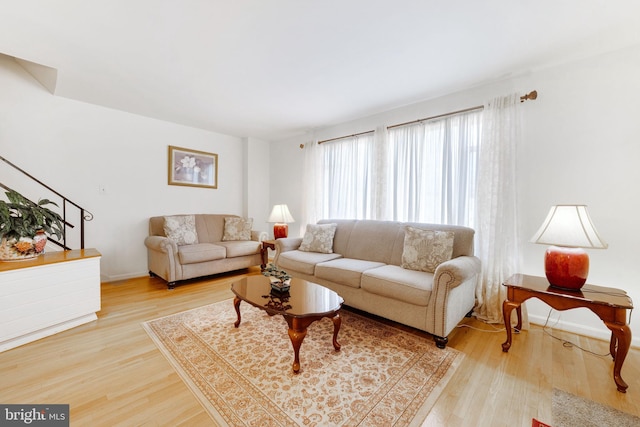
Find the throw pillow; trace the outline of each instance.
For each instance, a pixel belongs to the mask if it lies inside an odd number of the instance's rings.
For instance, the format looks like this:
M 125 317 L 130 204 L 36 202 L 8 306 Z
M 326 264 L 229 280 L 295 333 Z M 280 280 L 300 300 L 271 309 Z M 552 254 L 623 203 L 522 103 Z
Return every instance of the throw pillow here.
M 453 248 L 454 232 L 450 231 L 424 230 L 406 225 L 401 267 L 407 269 L 433 273 L 440 264 L 452 258 Z
M 253 218 L 227 217 L 225 219 L 224 232 L 222 240 L 225 241 L 246 241 L 251 240 L 251 232 L 253 224 Z
M 307 224 L 306 231 L 299 249 L 300 251 L 326 253 L 333 253 L 333 240 L 337 225 L 336 223 L 332 223 L 328 224 Z
M 164 230 L 166 237 L 174 241 L 179 245 L 198 244 L 198 238 L 195 223 L 195 215 L 176 215 L 174 216 L 164 216 Z

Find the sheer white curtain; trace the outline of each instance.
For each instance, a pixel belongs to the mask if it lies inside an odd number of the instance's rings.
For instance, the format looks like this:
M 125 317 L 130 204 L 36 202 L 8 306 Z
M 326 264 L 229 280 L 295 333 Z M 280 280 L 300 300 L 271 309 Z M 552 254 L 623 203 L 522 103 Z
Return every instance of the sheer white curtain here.
M 303 231 L 307 224 L 315 224 L 320 218 L 318 213 L 322 210 L 319 195 L 321 192 L 321 184 L 320 179 L 322 168 L 321 157 L 319 151 L 319 146 L 316 140 L 304 144 L 304 167 L 303 186 L 304 190 L 303 195 L 303 218 L 300 226 Z
M 389 160 L 387 184 L 388 219 L 406 221 L 452 224 L 474 227 L 476 186 L 476 168 L 478 148 L 480 141 L 482 112 L 478 110 L 441 119 L 389 129 L 388 156 Z
M 474 313 L 477 317 L 491 323 L 499 323 L 503 321 L 502 306 L 506 293 L 502 284 L 505 279 L 518 271 L 520 260 L 518 245 L 516 169 L 516 149 L 520 145 L 521 131 L 521 121 L 518 108 L 520 101 L 518 93 L 493 99 L 485 106 L 483 114 L 482 135 L 478 162 L 476 240 L 477 255 L 482 261 L 482 276 L 476 292 L 477 304 Z
M 376 218 L 376 209 L 379 198 L 376 188 L 377 170 L 378 165 L 375 154 L 377 150 L 374 132 L 368 134 L 345 138 L 320 144 L 313 142 L 305 145 L 305 176 L 304 215 L 306 224 L 315 223 L 320 219 L 371 219 Z

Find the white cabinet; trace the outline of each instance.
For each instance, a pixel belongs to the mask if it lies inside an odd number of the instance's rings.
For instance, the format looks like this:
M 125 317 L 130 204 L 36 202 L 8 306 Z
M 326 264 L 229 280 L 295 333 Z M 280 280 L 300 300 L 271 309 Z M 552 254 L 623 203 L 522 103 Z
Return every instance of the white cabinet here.
M 96 313 L 101 309 L 100 284 L 100 253 L 94 249 L 86 249 L 45 253 L 33 260 L 23 261 L 0 262 L 0 352 L 7 350 L 97 319 Z

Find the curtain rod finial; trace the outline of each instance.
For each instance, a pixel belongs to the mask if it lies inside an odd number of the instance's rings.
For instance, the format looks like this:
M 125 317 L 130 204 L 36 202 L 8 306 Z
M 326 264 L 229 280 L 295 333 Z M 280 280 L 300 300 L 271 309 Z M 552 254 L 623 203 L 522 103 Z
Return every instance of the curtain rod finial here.
M 520 97 L 521 102 L 523 102 L 526 100 L 536 100 L 537 98 L 537 90 L 533 90 L 533 91 L 527 94 Z

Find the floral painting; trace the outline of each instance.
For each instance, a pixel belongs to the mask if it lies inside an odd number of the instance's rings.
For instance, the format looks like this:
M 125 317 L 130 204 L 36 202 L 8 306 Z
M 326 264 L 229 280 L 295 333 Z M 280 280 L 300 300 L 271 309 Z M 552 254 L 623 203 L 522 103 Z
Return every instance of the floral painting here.
M 168 158 L 169 158 L 169 172 L 168 184 L 173 185 L 192 186 L 210 188 L 217 188 L 218 155 L 216 154 L 172 146 L 169 146 Z

